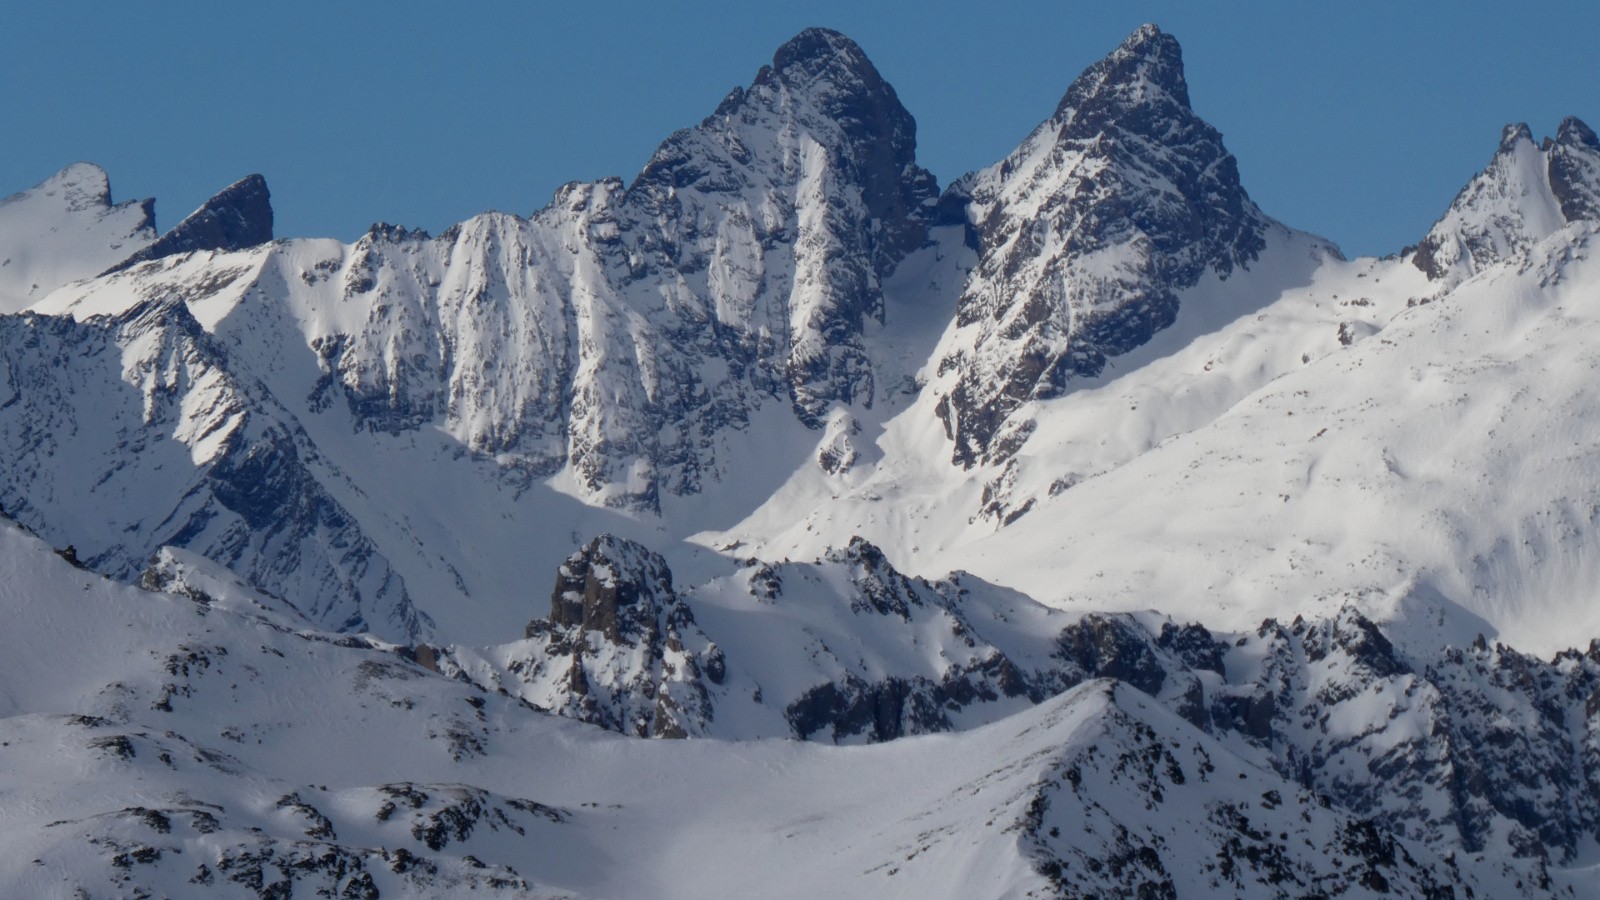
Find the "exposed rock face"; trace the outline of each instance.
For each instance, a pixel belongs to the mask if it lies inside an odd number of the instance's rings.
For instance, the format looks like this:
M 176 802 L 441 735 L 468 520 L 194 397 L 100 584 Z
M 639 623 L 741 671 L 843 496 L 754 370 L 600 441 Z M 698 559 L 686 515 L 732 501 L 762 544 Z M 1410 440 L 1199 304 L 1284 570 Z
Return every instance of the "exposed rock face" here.
M 1532 246 L 1574 221 L 1600 221 L 1600 142 L 1588 125 L 1570 116 L 1562 122 L 1556 138 L 1537 146 L 1526 123 L 1506 126 L 1498 150 L 1488 166 L 1464 187 L 1447 211 L 1418 246 L 1410 260 L 1432 280 L 1453 284 L 1496 263 L 1524 256 Z
M 549 617 L 529 623 L 526 640 L 478 653 L 457 646 L 444 659 L 444 671 L 507 690 L 536 706 L 629 733 L 660 736 L 704 735 L 731 738 L 786 736 L 843 743 L 890 740 L 909 735 L 948 731 L 999 718 L 1095 677 L 1118 677 L 1166 701 L 1190 722 L 1207 723 L 1202 685 L 1183 660 L 1215 650 L 1215 641 L 1196 625 L 1159 644 L 1129 616 L 1074 616 L 1040 607 L 1027 599 L 966 576 L 931 582 L 899 573 L 876 546 L 858 538 L 814 563 L 756 564 L 683 598 L 673 591 L 671 574 L 661 557 L 634 543 L 604 535 L 560 566 Z M 770 638 L 749 634 L 729 609 L 760 613 Z M 702 624 L 693 611 L 697 608 L 716 617 Z M 730 710 L 727 726 L 717 724 L 716 712 Z
M 679 606 L 673 589 L 671 573 L 661 556 L 637 544 L 606 535 L 595 539 L 586 549 L 572 555 L 558 571 L 548 621 L 550 625 L 575 627 L 583 631 L 600 631 L 609 641 L 638 640 L 655 628 L 664 605 Z
M 810 604 L 842 620 L 832 629 L 818 623 L 806 629 L 808 646 L 795 648 L 824 663 L 812 678 L 824 678 L 793 698 L 763 695 L 763 700 L 780 705 L 793 737 L 837 742 L 891 740 L 903 736 L 952 730 L 963 716 L 985 718 L 1001 715 L 1001 710 L 1039 702 L 1075 683 L 1073 677 L 1038 659 L 1040 649 L 984 626 L 989 617 L 1005 621 L 1003 609 L 986 608 L 993 598 L 982 593 L 968 601 L 969 589 L 957 581 L 930 582 L 898 573 L 875 545 L 856 537 L 846 547 L 831 552 L 813 566 L 763 566 L 751 574 L 747 583 L 777 605 Z M 938 665 L 907 665 L 896 646 L 924 641 L 943 647 Z M 735 658 L 729 664 L 752 674 L 758 683 L 776 682 L 779 667 L 799 662 Z M 831 609 L 822 598 L 810 598 L 807 582 L 842 583 L 845 589 Z
M 1233 731 L 1271 753 L 1279 770 L 1388 828 L 1419 840 L 1480 852 L 1493 835 L 1508 841 L 1517 856 L 1561 862 L 1593 849 L 1600 817 L 1600 759 L 1594 748 L 1600 715 L 1600 653 L 1569 651 L 1546 663 L 1497 645 L 1449 649 L 1427 660 L 1408 660 L 1371 623 L 1347 608 L 1334 619 L 1283 626 L 1270 621 L 1229 652 L 1242 670 L 1250 658 L 1253 674 L 1232 677 L 1211 696 L 1217 730 Z
M 661 556 L 634 542 L 604 534 L 570 557 L 558 570 L 549 616 L 528 623 L 525 640 L 496 650 L 493 657 L 504 669 L 504 680 L 518 688 L 518 696 L 540 708 L 641 737 L 677 738 L 706 734 L 713 713 L 706 688 L 721 682 L 724 664 L 721 652 L 700 630 L 689 607 L 674 593 L 671 572 Z
M 1560 124 L 1556 139 L 1542 147 L 1548 158 L 1547 169 L 1552 192 L 1567 222 L 1582 220 L 1600 221 L 1600 139 L 1586 124 L 1574 117 L 1567 117 Z
M 214 196 L 156 241 L 103 273 L 108 274 L 121 271 L 143 262 L 184 253 L 211 250 L 226 251 L 243 249 L 271 241 L 273 237 L 273 214 L 270 203 L 270 195 L 264 178 L 258 174 L 252 174 L 232 184 Z
M 956 333 L 938 363 L 938 412 L 954 445 L 953 461 L 965 466 L 1007 458 L 1025 435 L 1026 424 L 1011 417 L 1026 402 L 1060 395 L 1072 378 L 1099 375 L 1108 359 L 1141 345 L 1176 319 L 1179 291 L 1194 284 L 1208 270 L 1225 275 L 1257 258 L 1269 223 L 1240 187 L 1236 162 L 1223 146 L 1219 132 L 1192 113 L 1177 40 L 1148 24 L 1073 82 L 1055 113 L 1002 162 L 952 184 L 940 204 L 947 216 L 963 206 L 981 257 L 959 302 Z
M 539 476 L 569 465 L 592 501 L 654 511 L 661 492 L 694 493 L 721 469 L 713 438 L 724 429 L 744 427 L 752 410 L 781 398 L 807 426 L 821 427 L 831 404 L 871 405 L 876 382 L 860 338 L 865 321 L 883 318 L 881 279 L 925 238 L 937 184 L 915 161 L 915 123 L 857 45 L 837 33 L 813 28 L 783 46 L 748 88 L 733 90 L 709 118 L 665 141 L 630 186 L 617 179 L 562 187 L 550 205 L 527 220 L 496 213 L 477 217 L 431 241 L 377 231 L 357 243 L 343 262 L 343 301 L 371 304 L 367 324 L 354 333 L 311 335 L 329 378 L 366 426 L 393 432 L 439 421 L 471 447 Z
M 787 295 L 785 331 L 790 334 L 781 371 L 797 414 L 815 428 L 830 402 L 871 404 L 873 371 L 859 340 L 864 319 L 884 315 L 879 281 L 926 238 L 928 213 L 938 190 L 932 176 L 915 164 L 915 122 L 857 45 L 836 31 L 809 29 L 781 47 L 747 90 L 736 90 L 697 128 L 678 133 L 663 144 L 624 196 L 628 217 L 643 226 L 635 229 L 646 268 L 679 280 L 704 266 L 713 274 L 706 282 L 715 304 L 690 320 L 740 325 L 738 309 L 754 303 L 736 283 L 769 265 L 742 251 L 787 244 L 793 259 L 772 287 Z
M 1036 781 L 1018 829 L 1020 842 L 1059 896 L 1177 897 L 1182 896 L 1389 896 L 1431 898 L 1487 894 L 1490 888 L 1478 879 L 1484 870 L 1403 841 L 1373 821 L 1327 805 L 1309 788 L 1240 767 L 1232 755 L 1194 739 L 1176 739 L 1178 725 L 1138 692 L 1110 681 L 1085 685 L 1056 703 L 1083 703 L 1098 693 L 1113 699 L 1107 714 L 1093 723 L 1093 736 L 1070 742 Z

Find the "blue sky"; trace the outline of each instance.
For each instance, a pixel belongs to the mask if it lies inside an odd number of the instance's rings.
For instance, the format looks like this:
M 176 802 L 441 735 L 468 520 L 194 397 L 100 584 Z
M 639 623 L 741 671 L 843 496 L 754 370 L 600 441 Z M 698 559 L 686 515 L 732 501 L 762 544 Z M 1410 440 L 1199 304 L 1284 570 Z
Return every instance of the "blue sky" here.
M 746 84 L 778 45 L 808 24 L 838 28 L 861 44 L 919 122 L 919 158 L 944 182 L 999 159 L 1051 111 L 1072 79 L 1143 21 L 1154 21 L 1182 42 L 1194 107 L 1222 131 L 1252 195 L 1272 216 L 1339 241 L 1349 253 L 1389 253 L 1418 239 L 1468 177 L 1488 160 L 1504 123 L 1525 120 L 1542 136 L 1570 113 L 1600 128 L 1600 9 L 1594 2 L 1497 3 L 1101 2 L 956 2 L 634 3 L 441 2 L 89 3 L 12 4 L 0 41 L 0 195 L 25 188 L 77 160 L 107 167 L 118 199 L 153 196 L 164 228 L 235 178 L 259 170 L 272 186 L 279 235 L 354 238 L 376 219 L 436 230 L 487 208 L 530 213 L 564 181 L 637 173 L 661 138 L 706 116 L 731 86 Z

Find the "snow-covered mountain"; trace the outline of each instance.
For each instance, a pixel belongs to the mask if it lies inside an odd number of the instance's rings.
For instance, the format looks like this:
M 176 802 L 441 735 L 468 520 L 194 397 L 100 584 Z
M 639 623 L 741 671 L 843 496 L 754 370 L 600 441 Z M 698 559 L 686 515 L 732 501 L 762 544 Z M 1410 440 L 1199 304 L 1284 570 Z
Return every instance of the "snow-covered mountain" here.
M 1309 789 L 1253 764 L 1129 686 L 1098 679 L 993 725 L 964 733 L 846 749 L 792 742 L 642 741 L 540 713 L 509 697 L 436 675 L 381 641 L 319 632 L 255 599 L 197 557 L 163 559 L 150 579 L 185 593 L 148 593 L 73 567 L 12 524 L 0 524 L 0 605 L 9 627 L 0 631 L 0 790 L 7 799 L 1 822 L 0 891 L 16 896 L 133 895 L 272 897 L 318 892 L 347 897 L 471 895 L 565 897 L 1045 896 L 1127 891 L 1430 896 L 1450 885 L 1474 887 L 1480 896 L 1541 892 L 1542 865 L 1460 851 L 1450 858 L 1318 799 Z
M 1194 114 L 1178 41 L 1146 25 L 1072 83 L 1055 112 L 1002 161 L 939 189 L 916 161 L 915 122 L 857 44 L 832 30 L 803 31 L 700 124 L 668 137 L 634 179 L 568 184 L 530 217 L 488 212 L 437 235 L 380 224 L 354 242 L 277 238 L 263 178 L 242 178 L 158 238 L 150 201 L 112 205 L 106 174 L 82 163 L 0 205 L 0 507 L 0 797 L 0 893 L 417 896 L 475 892 L 519 896 L 1591 895 L 1600 849 L 1599 395 L 1590 387 L 1599 337 L 1600 140 L 1573 117 L 1540 145 L 1518 125 L 1415 249 L 1348 261 L 1332 243 L 1275 222 L 1252 203 L 1219 133 Z
M 1600 139 L 1582 122 L 1570 116 L 1562 121 L 1556 138 L 1536 145 L 1527 124 L 1507 125 L 1497 152 L 1486 169 L 1466 185 L 1446 213 L 1411 254 L 1411 261 L 1431 279 L 1456 282 L 1504 262 L 1522 260 L 1537 245 L 1570 223 L 1600 221 Z
M 95 275 L 107 267 L 155 242 L 154 200 L 112 203 L 108 175 L 97 166 L 78 162 L 32 189 L 0 199 L 0 246 L 5 249 L 0 261 L 0 312 L 18 312 L 70 281 Z
M 1012 415 L 1026 402 L 1060 396 L 1074 379 L 1099 375 L 1111 359 L 1143 345 L 1178 318 L 1179 291 L 1193 286 L 1208 271 L 1224 277 L 1258 259 L 1272 224 L 1240 187 L 1236 163 L 1221 144 L 1221 135 L 1192 112 L 1178 42 L 1152 25 L 1144 27 L 1074 81 L 1055 112 L 1005 159 L 954 184 L 940 203 L 945 209 L 962 208 L 981 257 L 959 300 L 955 327 L 942 346 L 937 368 L 937 412 L 954 444 L 954 459 L 964 465 L 1007 458 L 1026 437 L 1032 422 Z

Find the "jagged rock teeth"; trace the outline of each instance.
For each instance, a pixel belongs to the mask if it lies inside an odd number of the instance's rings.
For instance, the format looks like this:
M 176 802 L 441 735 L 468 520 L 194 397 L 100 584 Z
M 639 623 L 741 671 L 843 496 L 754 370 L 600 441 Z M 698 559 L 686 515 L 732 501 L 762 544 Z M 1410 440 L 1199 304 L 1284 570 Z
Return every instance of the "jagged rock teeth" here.
M 1498 263 L 1525 256 L 1532 246 L 1568 224 L 1580 221 L 1600 221 L 1600 141 L 1582 121 L 1570 116 L 1562 121 L 1556 138 L 1535 144 L 1530 128 L 1522 122 L 1505 126 L 1497 151 L 1486 168 L 1471 179 L 1419 244 L 1410 260 L 1431 279 L 1449 286 Z

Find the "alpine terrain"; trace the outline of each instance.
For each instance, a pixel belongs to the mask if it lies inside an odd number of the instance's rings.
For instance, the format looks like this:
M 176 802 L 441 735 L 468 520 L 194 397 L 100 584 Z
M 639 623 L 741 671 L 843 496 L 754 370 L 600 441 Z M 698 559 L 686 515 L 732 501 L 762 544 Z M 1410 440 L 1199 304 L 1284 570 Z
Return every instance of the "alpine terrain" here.
M 1145 24 L 1068 86 L 1058 106 L 1001 161 L 943 186 L 917 162 L 916 121 L 859 46 L 829 29 L 804 30 L 698 123 L 667 137 L 634 178 L 568 184 L 529 216 L 489 211 L 436 234 L 381 222 L 354 241 L 277 237 L 267 179 L 248 174 L 163 232 L 152 200 L 115 201 L 106 172 L 81 162 L 0 204 L 0 895 L 21 897 L 1600 897 L 1600 161 L 1600 138 L 1575 117 L 1544 140 L 1517 124 L 1419 242 L 1384 258 L 1346 259 L 1334 243 L 1278 223 L 1252 201 L 1220 133 L 1195 113 L 1178 40 Z

